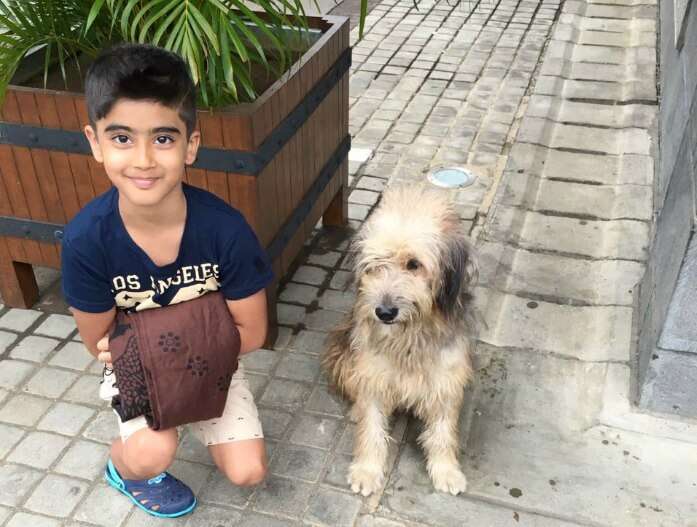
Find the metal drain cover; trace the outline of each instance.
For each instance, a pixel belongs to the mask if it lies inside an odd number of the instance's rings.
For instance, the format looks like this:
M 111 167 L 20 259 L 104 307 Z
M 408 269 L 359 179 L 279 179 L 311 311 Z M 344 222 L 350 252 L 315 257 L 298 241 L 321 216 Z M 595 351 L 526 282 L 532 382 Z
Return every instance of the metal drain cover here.
M 471 171 L 461 167 L 440 167 L 428 173 L 428 180 L 435 185 L 444 188 L 461 188 L 469 186 L 475 181 L 476 177 Z

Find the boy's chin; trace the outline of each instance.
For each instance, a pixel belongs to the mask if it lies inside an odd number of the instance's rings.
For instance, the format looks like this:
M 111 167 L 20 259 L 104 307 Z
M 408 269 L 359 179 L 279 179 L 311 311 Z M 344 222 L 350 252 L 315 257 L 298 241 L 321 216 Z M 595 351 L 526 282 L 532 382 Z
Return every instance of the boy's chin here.
M 158 204 L 164 200 L 168 195 L 180 185 L 166 184 L 162 179 L 149 186 L 142 187 L 131 182 L 127 182 L 118 186 L 119 193 L 123 195 L 131 204 L 138 206 L 153 206 Z

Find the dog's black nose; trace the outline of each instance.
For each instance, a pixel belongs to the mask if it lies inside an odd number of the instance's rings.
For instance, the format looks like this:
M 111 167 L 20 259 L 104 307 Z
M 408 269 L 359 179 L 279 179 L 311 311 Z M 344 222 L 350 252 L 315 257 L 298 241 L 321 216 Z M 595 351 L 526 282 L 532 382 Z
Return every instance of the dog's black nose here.
M 396 317 L 398 313 L 398 308 L 394 307 L 387 308 L 384 306 L 379 306 L 375 309 L 375 313 L 379 320 L 383 322 L 389 322 L 393 321 Z

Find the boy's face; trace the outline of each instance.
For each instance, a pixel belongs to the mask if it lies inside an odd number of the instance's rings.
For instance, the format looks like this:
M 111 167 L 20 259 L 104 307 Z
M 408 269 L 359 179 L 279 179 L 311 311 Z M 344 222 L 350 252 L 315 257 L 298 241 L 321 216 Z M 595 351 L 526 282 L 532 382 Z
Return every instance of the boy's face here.
M 113 185 L 118 189 L 121 198 L 136 206 L 154 206 L 159 204 L 174 190 L 179 189 L 184 175 L 185 166 L 195 161 L 200 139 L 199 132 L 194 132 L 187 140 L 186 127 L 177 110 L 152 101 L 120 99 L 114 105 L 110 112 L 96 123 L 96 131 L 89 125 L 84 128 L 95 159 L 104 165 L 105 170 Z

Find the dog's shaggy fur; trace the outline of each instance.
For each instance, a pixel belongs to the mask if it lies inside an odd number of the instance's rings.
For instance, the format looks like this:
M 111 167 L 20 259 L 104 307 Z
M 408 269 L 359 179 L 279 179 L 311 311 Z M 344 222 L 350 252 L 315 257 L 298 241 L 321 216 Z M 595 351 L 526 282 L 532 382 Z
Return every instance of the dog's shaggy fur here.
M 472 375 L 469 353 L 472 325 L 470 288 L 476 273 L 470 246 L 460 224 L 458 215 L 441 192 L 420 187 L 400 187 L 387 190 L 379 207 L 366 223 L 354 242 L 357 295 L 355 304 L 346 322 L 330 334 L 322 363 L 335 388 L 353 403 L 351 414 L 357 424 L 354 446 L 354 457 L 348 479 L 353 491 L 368 495 L 382 487 L 388 448 L 389 418 L 396 409 L 409 409 L 425 423 L 419 440 L 426 452 L 428 471 L 436 489 L 456 494 L 466 489 L 466 479 L 458 464 L 458 418 L 465 388 Z

